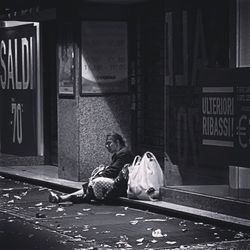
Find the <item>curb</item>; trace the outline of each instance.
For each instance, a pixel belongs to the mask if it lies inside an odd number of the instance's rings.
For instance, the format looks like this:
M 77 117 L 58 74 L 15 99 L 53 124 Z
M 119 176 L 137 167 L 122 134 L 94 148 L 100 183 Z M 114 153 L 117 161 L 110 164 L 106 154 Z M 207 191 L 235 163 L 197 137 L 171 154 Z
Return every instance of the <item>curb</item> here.
M 193 208 L 179 205 L 163 201 L 150 201 L 134 200 L 123 197 L 119 197 L 114 203 L 116 204 L 133 207 L 137 209 L 146 210 L 157 213 L 165 214 L 169 216 L 175 216 L 180 218 L 205 222 L 215 224 L 224 227 L 229 227 L 235 229 L 242 230 L 250 232 L 250 224 L 249 220 L 245 220 L 240 218 L 203 210 Z M 83 182 L 80 182 L 75 185 L 71 185 L 71 186 L 56 182 L 51 180 L 51 178 L 44 179 L 38 178 L 31 178 L 23 175 L 4 172 L 0 171 L 0 176 L 7 178 L 32 184 L 45 187 L 66 193 L 70 193 L 78 190 L 82 186 Z
M 38 179 L 33 179 L 22 175 L 6 173 L 7 172 L 0 172 L 0 176 L 14 180 L 19 181 L 25 182 L 33 185 L 46 187 L 50 189 L 54 189 L 62 192 L 69 193 L 73 192 L 78 190 L 79 188 L 62 184 L 60 183 L 50 182 L 52 181 L 36 178 Z M 81 183 L 80 185 L 82 185 Z

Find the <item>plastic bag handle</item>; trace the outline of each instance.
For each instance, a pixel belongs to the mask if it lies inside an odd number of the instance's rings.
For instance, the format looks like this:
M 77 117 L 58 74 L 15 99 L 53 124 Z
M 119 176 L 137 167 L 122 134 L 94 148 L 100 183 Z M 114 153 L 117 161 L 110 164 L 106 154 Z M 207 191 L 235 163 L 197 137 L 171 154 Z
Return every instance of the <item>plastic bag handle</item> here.
M 169 156 L 165 151 L 164 153 L 165 159 L 171 163 L 172 163 L 172 162 Z
M 153 157 L 151 158 L 155 159 L 157 158 L 155 156 L 152 152 L 148 151 L 146 153 L 145 151 L 145 155 L 147 156 L 147 158 Z M 148 155 L 149 155 L 149 156 L 148 157 Z
M 157 159 L 153 153 L 149 151 L 145 152 L 146 157 L 150 159 L 151 158 L 153 158 L 154 161 L 160 166 L 160 165 Z M 148 155 L 149 155 L 149 156 L 148 157 Z
M 139 162 L 141 160 L 141 156 L 137 155 L 136 155 L 133 161 L 132 166 L 135 166 L 137 162 Z

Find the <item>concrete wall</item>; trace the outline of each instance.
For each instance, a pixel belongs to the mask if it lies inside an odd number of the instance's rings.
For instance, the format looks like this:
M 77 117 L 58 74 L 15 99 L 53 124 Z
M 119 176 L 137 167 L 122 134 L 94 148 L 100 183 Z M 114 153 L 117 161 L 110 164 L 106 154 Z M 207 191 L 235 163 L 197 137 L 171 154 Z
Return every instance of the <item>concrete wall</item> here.
M 131 114 L 130 93 L 116 94 L 107 94 L 92 96 L 80 96 L 80 88 L 81 82 L 80 77 L 80 51 L 79 47 L 75 41 L 69 41 L 69 46 L 75 46 L 75 76 L 74 80 L 75 94 L 73 98 L 58 97 L 58 159 L 59 177 L 70 180 L 79 181 L 83 181 L 88 179 L 93 169 L 101 164 L 109 164 L 111 155 L 105 150 L 105 144 L 106 134 L 113 131 L 122 134 L 130 147 L 131 141 Z M 80 30 L 75 31 L 79 34 Z M 57 58 L 63 61 L 63 58 Z
M 123 135 L 129 146 L 130 146 L 130 95 L 113 95 L 111 96 L 89 97 L 76 97 L 76 99 L 59 99 L 58 104 L 58 156 L 59 177 L 62 178 L 77 181 L 82 181 L 88 179 L 92 170 L 97 166 L 101 164 L 109 164 L 111 155 L 105 150 L 105 144 L 106 134 L 113 131 L 120 133 Z
M 93 97 L 84 97 L 80 98 L 79 107 L 79 114 L 80 124 L 79 129 L 80 153 L 80 179 L 84 179 L 89 176 L 93 168 L 101 164 L 109 164 L 111 156 L 105 148 L 106 134 L 113 131 L 117 132 L 123 135 L 129 145 L 130 145 L 130 97 L 127 95 L 122 95 L 118 96 L 112 95 L 113 96 Z
M 78 104 L 76 99 L 59 99 L 58 102 L 58 168 L 59 166 L 58 173 L 59 177 L 65 179 L 77 181 L 79 180 L 79 133 L 78 110 Z

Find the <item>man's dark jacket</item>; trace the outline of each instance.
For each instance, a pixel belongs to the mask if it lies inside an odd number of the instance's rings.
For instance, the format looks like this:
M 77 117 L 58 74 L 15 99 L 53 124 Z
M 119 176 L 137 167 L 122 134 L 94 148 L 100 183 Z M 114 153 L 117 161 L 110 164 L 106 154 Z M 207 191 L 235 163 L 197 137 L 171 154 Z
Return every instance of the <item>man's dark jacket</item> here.
M 132 163 L 134 158 L 133 154 L 129 151 L 127 147 L 124 147 L 118 152 L 112 155 L 112 161 L 110 165 L 102 172 L 97 176 L 112 178 L 116 178 L 119 174 L 122 169 L 126 164 L 130 164 Z

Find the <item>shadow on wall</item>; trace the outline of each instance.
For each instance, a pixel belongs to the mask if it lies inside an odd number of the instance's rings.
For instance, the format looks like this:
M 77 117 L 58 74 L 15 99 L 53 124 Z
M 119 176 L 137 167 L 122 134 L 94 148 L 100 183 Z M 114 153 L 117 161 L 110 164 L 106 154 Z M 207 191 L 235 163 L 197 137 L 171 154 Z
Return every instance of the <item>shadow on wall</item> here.
M 116 132 L 122 135 L 130 148 L 131 144 L 131 98 L 128 89 L 128 58 L 127 23 L 114 21 L 99 21 L 93 22 L 85 21 L 81 23 L 81 40 L 77 46 L 81 48 L 80 55 L 81 60 L 80 73 L 80 81 L 82 85 L 80 88 L 81 94 L 78 105 L 79 139 L 79 152 L 80 180 L 88 177 L 97 165 L 110 163 L 110 154 L 106 151 L 105 146 L 106 135 L 111 132 Z
M 84 120 L 83 124 L 88 126 L 88 131 L 91 131 L 94 137 L 95 132 L 101 135 L 106 134 L 112 131 L 118 132 L 124 136 L 126 140 L 130 140 L 130 96 L 128 92 L 128 44 L 127 23 L 123 21 L 99 21 L 93 22 L 85 21 L 81 23 L 81 35 L 83 39 L 80 40 L 81 46 L 81 80 L 82 86 L 81 91 L 86 94 L 91 94 L 93 97 L 80 98 L 80 106 L 83 102 L 85 106 L 81 106 L 80 110 L 84 110 L 88 116 L 88 120 Z M 96 138 L 99 143 L 99 138 Z
M 111 132 L 116 132 L 121 134 L 130 148 L 131 144 L 131 139 L 130 104 L 130 95 L 108 95 L 110 96 L 84 97 L 80 98 L 79 106 L 80 114 L 80 174 L 80 178 L 83 179 L 87 176 L 89 176 L 93 168 L 101 164 L 110 164 L 110 154 L 106 151 L 105 146 L 106 135 Z

